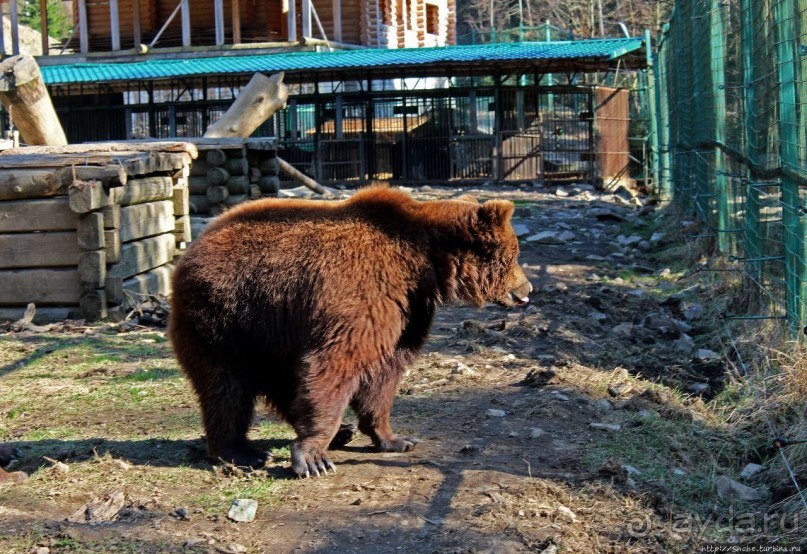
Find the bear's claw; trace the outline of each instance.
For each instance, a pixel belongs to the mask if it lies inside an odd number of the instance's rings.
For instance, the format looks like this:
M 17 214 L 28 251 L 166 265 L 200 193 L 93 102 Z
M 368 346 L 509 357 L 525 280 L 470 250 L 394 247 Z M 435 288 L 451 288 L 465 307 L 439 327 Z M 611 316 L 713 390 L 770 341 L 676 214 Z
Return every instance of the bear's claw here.
M 299 447 L 293 444 L 291 457 L 292 465 L 292 469 L 299 478 L 309 478 L 313 476 L 319 477 L 327 475 L 329 469 L 336 473 L 336 468 L 326 455 L 316 450 L 305 452 Z
M 413 450 L 417 444 L 421 442 L 421 440 L 415 437 L 407 436 L 396 436 L 395 438 L 388 440 L 382 440 L 376 445 L 379 452 L 408 452 Z

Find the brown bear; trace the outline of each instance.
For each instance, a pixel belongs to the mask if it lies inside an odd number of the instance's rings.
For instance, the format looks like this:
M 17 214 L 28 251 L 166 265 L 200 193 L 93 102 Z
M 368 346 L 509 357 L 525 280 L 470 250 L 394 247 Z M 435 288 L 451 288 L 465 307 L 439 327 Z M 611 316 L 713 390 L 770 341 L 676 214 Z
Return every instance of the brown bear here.
M 420 202 L 396 189 L 375 186 L 360 191 L 347 201 L 267 199 L 241 205 L 220 216 L 189 248 L 175 270 L 169 332 L 175 353 L 200 402 L 209 456 L 241 465 L 261 466 L 268 456 L 247 443 L 247 435 L 257 398 L 261 397 L 291 424 L 298 435 L 291 445 L 292 470 L 299 476 L 321 475 L 336 469 L 325 453 L 338 431 L 347 405 L 357 413 L 359 430 L 370 437 L 378 451 L 410 451 L 418 439 L 394 435 L 388 420 L 395 393 L 406 366 L 424 345 L 437 305 L 459 301 L 481 306 L 488 301 L 510 306 L 527 302 L 532 288 L 518 262 L 518 242 L 509 220 L 515 208 L 510 201 L 492 200 L 483 204 L 458 200 Z

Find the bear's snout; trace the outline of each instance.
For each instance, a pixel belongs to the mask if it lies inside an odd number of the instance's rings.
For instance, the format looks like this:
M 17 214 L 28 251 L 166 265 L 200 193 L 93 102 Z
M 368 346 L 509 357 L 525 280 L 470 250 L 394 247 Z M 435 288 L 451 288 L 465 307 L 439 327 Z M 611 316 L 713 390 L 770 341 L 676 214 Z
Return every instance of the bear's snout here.
M 529 295 L 533 290 L 531 283 L 526 279 L 518 286 L 510 291 L 510 294 L 515 304 L 521 306 L 525 305 L 529 303 Z

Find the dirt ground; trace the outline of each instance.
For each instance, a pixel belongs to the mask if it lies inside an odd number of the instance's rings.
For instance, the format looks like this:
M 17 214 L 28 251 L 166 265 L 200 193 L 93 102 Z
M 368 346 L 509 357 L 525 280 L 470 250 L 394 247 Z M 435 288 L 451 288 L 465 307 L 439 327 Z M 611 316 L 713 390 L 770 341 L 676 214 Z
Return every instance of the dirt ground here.
M 364 436 L 331 456 L 339 472 L 320 479 L 294 480 L 288 468 L 290 428 L 261 412 L 251 436 L 275 456 L 265 469 L 254 471 L 212 466 L 205 458 L 198 409 L 173 359 L 162 329 L 144 326 L 122 331 L 118 324 L 56 326 L 45 333 L 8 332 L 0 337 L 0 440 L 19 447 L 24 456 L 16 467 L 31 474 L 26 482 L 0 486 L 0 551 L 9 552 L 309 552 L 313 553 L 464 552 L 687 552 L 709 540 L 738 540 L 743 537 L 729 519 L 719 519 L 729 508 L 757 513 L 753 505 L 724 503 L 714 495 L 713 479 L 720 473 L 733 477 L 746 461 L 744 449 L 702 402 L 722 391 L 724 370 L 720 359 L 697 353 L 697 349 L 722 350 L 708 331 L 708 308 L 702 314 L 696 289 L 673 260 L 662 265 L 658 252 L 668 247 L 654 210 L 624 194 L 616 196 L 572 186 L 484 188 L 475 191 L 480 198 L 506 197 L 517 203 L 515 224 L 526 226 L 520 259 L 535 288 L 530 306 L 518 309 L 447 307 L 439 311 L 429 343 L 402 383 L 392 416 L 395 431 L 424 439 L 412 453 L 379 455 Z M 240 497 L 259 501 L 254 522 L 236 523 L 227 517 L 231 502 Z M 111 521 L 88 523 L 87 502 L 107 499 Z M 459 195 L 458 189 L 424 189 L 414 191 L 423 198 Z M 557 232 L 543 242 L 525 239 L 543 231 Z M 680 346 L 684 331 L 694 344 Z

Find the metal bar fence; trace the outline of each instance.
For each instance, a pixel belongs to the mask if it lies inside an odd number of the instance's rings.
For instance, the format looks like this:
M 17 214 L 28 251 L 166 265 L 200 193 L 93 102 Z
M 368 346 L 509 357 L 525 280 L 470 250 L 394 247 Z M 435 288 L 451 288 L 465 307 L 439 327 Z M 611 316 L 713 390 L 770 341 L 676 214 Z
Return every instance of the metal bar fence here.
M 656 53 L 660 112 L 657 118 L 660 127 L 659 190 L 686 213 L 696 215 L 714 237 L 719 250 L 742 269 L 756 297 L 746 310 L 754 313 L 732 314 L 741 317 L 785 318 L 794 333 L 804 327 L 807 314 L 807 257 L 805 249 L 807 184 L 807 0 L 678 0 L 669 24 L 662 30 Z

